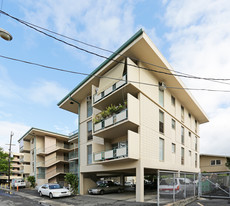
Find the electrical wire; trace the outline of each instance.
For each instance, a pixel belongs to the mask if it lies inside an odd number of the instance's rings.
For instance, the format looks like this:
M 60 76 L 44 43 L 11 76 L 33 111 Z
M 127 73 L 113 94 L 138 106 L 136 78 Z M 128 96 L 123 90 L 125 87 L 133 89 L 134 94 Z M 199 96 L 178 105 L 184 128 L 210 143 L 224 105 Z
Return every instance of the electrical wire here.
M 41 67 L 48 69 L 54 70 L 62 72 L 70 73 L 75 74 L 82 75 L 90 77 L 105 78 L 120 81 L 125 81 L 125 80 L 117 78 L 101 76 L 102 75 L 94 75 L 86 73 L 73 71 L 49 66 L 37 63 L 24 60 L 14 58 L 1 55 L 0 56 L 0 57 L 6 59 L 19 62 L 28 64 Z M 170 89 L 187 90 L 192 90 L 201 91 L 218 92 L 222 92 L 229 93 L 230 91 L 230 90 L 221 90 L 209 89 L 193 88 L 179 87 L 167 86 L 165 87 Z M 129 80 L 128 83 L 140 84 L 150 86 L 159 87 L 159 85 L 137 81 L 135 81 Z
M 35 30 L 45 35 L 58 41 L 68 45 L 77 49 L 85 52 L 108 60 L 113 61 L 117 63 L 124 63 L 122 62 L 109 57 L 104 56 L 99 54 L 80 47 L 53 36 L 36 28 L 39 28 L 61 36 L 78 42 L 80 43 L 84 43 L 85 45 L 89 46 L 106 51 L 111 52 L 113 53 L 114 52 L 94 46 L 78 40 L 75 40 L 71 38 L 64 35 L 59 34 L 55 32 L 49 30 L 30 23 L 17 18 L 1 10 L 0 11 L 1 13 L 25 25 L 30 28 Z M 219 83 L 230 84 L 230 83 L 222 82 L 218 82 L 221 81 L 230 81 L 230 79 L 220 78 L 212 78 L 200 77 L 179 72 L 172 70 L 170 70 L 168 68 L 157 65 L 139 60 L 140 59 L 136 59 L 136 60 L 159 68 L 168 70 L 168 71 L 172 71 L 174 73 L 170 73 L 161 71 L 138 66 L 130 64 L 126 64 L 129 66 L 147 70 L 153 72 L 159 73 L 167 75 L 176 76 L 186 78 L 196 79 L 203 80 L 213 81 L 217 83 Z M 121 56 L 123 55 L 119 54 L 117 54 Z M 174 74 L 176 73 L 181 73 L 179 74 Z

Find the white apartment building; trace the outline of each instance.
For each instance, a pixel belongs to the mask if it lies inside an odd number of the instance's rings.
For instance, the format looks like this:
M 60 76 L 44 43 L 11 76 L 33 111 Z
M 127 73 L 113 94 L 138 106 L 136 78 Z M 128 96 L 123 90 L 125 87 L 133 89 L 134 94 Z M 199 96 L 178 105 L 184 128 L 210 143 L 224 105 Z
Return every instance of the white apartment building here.
M 199 173 L 199 150 L 200 146 L 199 125 L 208 122 L 208 118 L 188 90 L 185 90 L 182 81 L 175 75 L 170 65 L 143 30 L 140 30 L 123 45 L 65 97 L 58 103 L 59 107 L 79 115 L 78 138 L 79 160 L 80 168 L 79 172 L 80 194 L 86 194 L 88 188 L 94 186 L 97 178 L 108 175 L 120 176 L 120 181 L 123 185 L 124 176 L 132 175 L 136 177 L 136 201 L 144 201 L 144 176 L 150 174 L 157 174 L 157 170 L 168 170 Z

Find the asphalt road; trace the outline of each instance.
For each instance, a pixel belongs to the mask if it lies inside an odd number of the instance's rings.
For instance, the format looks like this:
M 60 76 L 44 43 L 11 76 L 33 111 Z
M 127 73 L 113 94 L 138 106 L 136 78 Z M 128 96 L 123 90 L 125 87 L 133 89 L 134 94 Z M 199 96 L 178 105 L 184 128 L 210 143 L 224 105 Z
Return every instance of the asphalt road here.
M 228 200 L 224 199 L 206 199 L 202 198 L 194 202 L 187 205 L 188 206 L 230 206 L 230 203 L 228 203 Z
M 41 206 L 41 204 L 40 204 L 36 201 L 34 201 L 30 199 L 14 194 L 16 193 L 11 193 L 10 195 L 10 193 L 0 189 L 0 205 L 3 206 L 32 206 L 30 205 L 37 206 Z

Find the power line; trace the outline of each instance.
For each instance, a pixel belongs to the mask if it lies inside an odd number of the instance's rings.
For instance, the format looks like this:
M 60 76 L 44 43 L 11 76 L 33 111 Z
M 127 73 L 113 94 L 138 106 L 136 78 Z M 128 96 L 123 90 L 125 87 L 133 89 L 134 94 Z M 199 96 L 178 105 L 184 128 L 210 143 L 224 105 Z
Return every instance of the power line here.
M 54 67 L 49 66 L 37 63 L 24 60 L 14 58 L 1 55 L 0 56 L 0 57 L 6 59 L 19 62 L 28 64 L 41 67 L 48 69 L 54 70 L 62 72 L 70 73 L 75 74 L 82 75 L 90 77 L 104 78 L 121 81 L 125 81 L 122 79 L 110 77 L 107 77 L 99 75 L 93 75 L 86 73 L 73 71 L 60 68 Z M 167 86 L 165 87 L 171 89 L 188 90 L 204 91 L 215 92 L 224 92 L 229 93 L 230 91 L 230 90 L 216 90 L 212 89 L 196 88 L 189 88 L 179 87 Z M 159 85 L 137 81 L 133 81 L 131 80 L 127 82 L 129 83 L 140 84 L 150 86 L 159 87 Z
M 66 36 L 38 26 L 25 21 L 15 17 L 1 10 L 0 11 L 1 13 L 8 16 L 8 17 L 12 18 L 17 21 L 45 35 L 58 41 L 68 45 L 77 49 L 85 52 L 108 60 L 113 61 L 117 63 L 123 63 L 123 62 L 116 60 L 112 58 L 108 57 L 102 55 L 88 50 L 77 46 L 75 45 L 53 36 L 45 32 L 38 29 L 36 28 L 39 28 L 61 36 L 78 42 L 86 45 L 89 46 L 99 49 L 113 53 L 115 53 L 114 52 L 94 46 L 90 44 L 88 44 L 82 41 L 76 40 L 72 38 Z M 172 71 L 176 73 L 181 73 L 179 74 L 175 74 L 161 71 L 138 66 L 130 64 L 126 64 L 129 66 L 147 70 L 153 72 L 159 73 L 167 75 L 176 76 L 184 78 L 213 81 L 213 82 L 225 84 L 230 84 L 230 83 L 222 82 L 218 82 L 221 81 L 230 81 L 230 79 L 220 78 L 212 78 L 200 77 L 175 71 L 174 70 L 170 70 L 168 68 L 157 65 L 137 59 L 136 60 L 159 68 L 168 70 L 168 71 Z M 118 55 L 123 56 L 125 55 L 118 54 Z

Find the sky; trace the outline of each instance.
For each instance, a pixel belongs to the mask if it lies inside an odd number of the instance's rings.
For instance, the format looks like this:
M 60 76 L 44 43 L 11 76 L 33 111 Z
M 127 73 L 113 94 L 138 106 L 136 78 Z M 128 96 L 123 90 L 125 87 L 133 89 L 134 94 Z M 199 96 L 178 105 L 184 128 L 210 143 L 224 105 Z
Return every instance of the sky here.
M 197 1 L 191 0 L 157 0 L 153 1 L 145 0 L 118 0 L 114 1 L 110 0 L 105 1 L 95 0 L 70 0 L 66 1 L 60 0 L 8 0 L 2 2 L 2 10 L 18 18 L 67 36 L 106 49 L 114 51 L 142 27 L 175 70 L 197 76 L 217 78 L 230 78 L 230 0 L 201 0 Z M 0 58 L 0 146 L 7 150 L 11 131 L 14 133 L 12 151 L 17 152 L 18 148 L 17 140 L 32 127 L 38 128 L 64 134 L 68 134 L 77 129 L 77 115 L 58 108 L 57 103 L 81 81 L 86 76 L 61 72 Z M 0 55 L 20 59 L 63 69 L 87 73 L 92 72 L 104 59 L 86 53 L 50 38 L 4 15 L 0 15 L 0 26 L 12 34 L 13 40 L 9 42 L 0 39 Z M 209 122 L 200 126 L 200 153 L 226 155 L 230 156 L 230 124 L 230 93 L 223 92 L 191 91 L 209 118 Z M 222 90 L 230 90 L 230 81 L 218 82 L 181 78 L 187 87 Z M 111 53 L 101 51 L 76 42 L 65 39 L 67 41 L 80 47 L 108 56 Z

